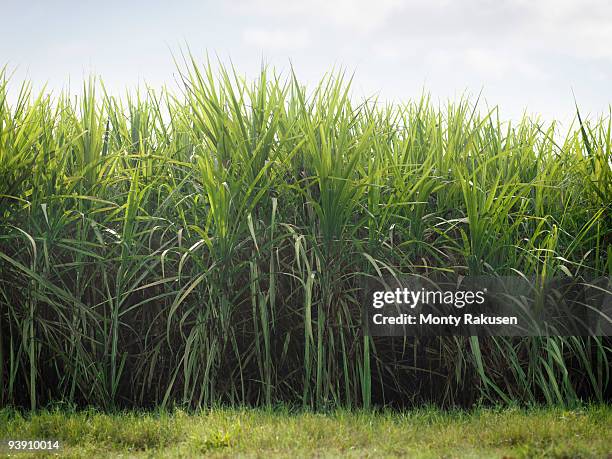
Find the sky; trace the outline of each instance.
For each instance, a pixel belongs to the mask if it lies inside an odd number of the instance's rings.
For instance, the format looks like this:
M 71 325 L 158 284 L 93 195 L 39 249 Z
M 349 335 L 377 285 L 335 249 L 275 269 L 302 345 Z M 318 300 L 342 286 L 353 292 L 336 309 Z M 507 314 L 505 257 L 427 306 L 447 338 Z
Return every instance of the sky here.
M 377 96 L 381 101 L 407 101 L 427 92 L 438 103 L 468 95 L 474 100 L 482 90 L 481 110 L 499 105 L 501 118 L 517 119 L 525 112 L 546 121 L 556 119 L 568 124 L 575 112 L 574 95 L 583 115 L 608 115 L 612 98 L 612 1 L 606 0 L 352 0 L 234 0 L 213 2 L 189 0 L 159 1 L 72 1 L 0 0 L 0 66 L 6 64 L 15 83 L 28 78 L 37 90 L 44 84 L 54 92 L 69 86 L 74 93 L 89 74 L 100 75 L 109 91 L 120 95 L 125 89 L 145 84 L 155 88 L 175 85 L 177 71 L 174 59 L 188 45 L 195 58 L 203 60 L 207 54 L 233 64 L 239 73 L 253 79 L 264 62 L 286 76 L 291 64 L 300 80 L 311 86 L 333 68 L 354 72 L 353 91 L 357 97 Z

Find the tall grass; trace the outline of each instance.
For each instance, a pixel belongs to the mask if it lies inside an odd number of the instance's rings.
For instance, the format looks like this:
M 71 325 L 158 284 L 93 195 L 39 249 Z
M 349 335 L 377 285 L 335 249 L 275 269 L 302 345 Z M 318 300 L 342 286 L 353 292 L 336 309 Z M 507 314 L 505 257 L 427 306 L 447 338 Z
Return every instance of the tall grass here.
M 79 96 L 35 94 L 23 83 L 13 104 L 6 101 L 10 81 L 3 71 L 0 80 L 0 405 L 40 406 L 54 400 L 102 407 L 290 403 L 321 409 L 331 406 L 364 407 L 379 404 L 434 402 L 443 405 L 489 402 L 571 404 L 582 398 L 602 400 L 609 396 L 610 341 L 603 338 L 428 338 L 405 340 L 366 337 L 361 326 L 359 297 L 370 276 L 449 269 L 463 274 L 612 275 L 612 149 L 610 116 L 591 122 L 582 119 L 563 137 L 554 124 L 525 118 L 515 125 L 500 121 L 497 110 L 483 114 L 466 99 L 439 108 L 426 96 L 415 102 L 382 106 L 372 99 L 356 103 L 342 74 L 330 75 L 308 92 L 293 74 L 285 79 L 266 69 L 250 83 L 222 66 L 200 65 L 188 56 L 180 69 L 181 92 L 143 90 L 116 100 L 95 79 L 87 82 Z

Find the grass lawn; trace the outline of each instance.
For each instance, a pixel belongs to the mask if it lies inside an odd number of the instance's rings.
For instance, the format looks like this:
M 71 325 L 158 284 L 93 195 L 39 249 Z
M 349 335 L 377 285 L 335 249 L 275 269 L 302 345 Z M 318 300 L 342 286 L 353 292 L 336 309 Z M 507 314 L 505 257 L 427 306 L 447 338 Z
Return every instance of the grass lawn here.
M 61 457 L 190 457 L 204 454 L 217 457 L 240 456 L 263 457 L 278 456 L 431 457 L 612 457 L 612 408 L 608 406 L 593 406 L 575 410 L 541 408 L 528 410 L 510 409 L 497 410 L 485 409 L 446 412 L 435 409 L 422 409 L 404 412 L 359 412 L 337 411 L 326 414 L 301 413 L 284 410 L 219 409 L 193 414 L 177 411 L 170 414 L 128 412 L 111 415 L 90 411 L 71 413 L 56 411 L 23 416 L 13 411 L 0 411 L 0 439 L 58 439 L 62 444 Z M 16 457 L 26 457 L 30 455 L 21 453 Z

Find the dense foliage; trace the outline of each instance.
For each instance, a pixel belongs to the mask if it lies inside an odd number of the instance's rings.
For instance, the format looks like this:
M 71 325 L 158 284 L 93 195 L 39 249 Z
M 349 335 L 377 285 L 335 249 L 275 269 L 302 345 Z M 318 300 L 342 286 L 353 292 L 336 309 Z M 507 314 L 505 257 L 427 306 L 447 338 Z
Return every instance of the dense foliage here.
M 102 84 L 89 80 L 78 97 L 45 92 L 34 96 L 26 83 L 10 104 L 7 97 L 11 80 L 0 74 L 0 405 L 40 406 L 54 400 L 108 407 L 128 406 L 292 403 L 315 408 L 432 402 L 443 405 L 468 404 L 477 401 L 570 404 L 581 398 L 604 400 L 609 389 L 610 342 L 603 338 L 436 338 L 404 340 L 363 336 L 359 292 L 371 276 L 450 269 L 462 274 L 609 275 L 612 271 L 612 149 L 610 116 L 597 121 L 578 120 L 565 136 L 554 126 L 526 118 L 515 125 L 501 122 L 496 109 L 484 114 L 467 100 L 436 107 L 429 99 L 383 106 L 372 99 L 356 103 L 341 75 L 332 75 L 307 92 L 292 75 L 283 79 L 265 69 L 254 82 L 245 81 L 223 67 L 201 66 L 188 57 L 180 70 L 181 91 L 138 92 L 120 99 L 106 95 Z

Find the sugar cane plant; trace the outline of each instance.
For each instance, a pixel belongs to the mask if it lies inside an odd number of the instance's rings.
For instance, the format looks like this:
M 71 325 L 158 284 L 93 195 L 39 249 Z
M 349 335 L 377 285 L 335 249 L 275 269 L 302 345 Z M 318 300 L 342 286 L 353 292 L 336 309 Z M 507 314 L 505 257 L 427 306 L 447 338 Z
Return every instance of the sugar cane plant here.
M 107 408 L 124 407 L 292 404 L 312 408 L 434 403 L 446 406 L 478 402 L 573 404 L 582 399 L 604 400 L 610 393 L 610 341 L 605 338 L 555 337 L 496 338 L 448 337 L 412 339 L 372 338 L 363 333 L 360 293 L 370 277 L 446 268 L 463 274 L 612 275 L 612 149 L 610 113 L 595 121 L 578 117 L 569 131 L 526 117 L 516 124 L 501 121 L 497 108 L 485 113 L 467 99 L 437 106 L 425 94 L 420 100 L 383 105 L 372 99 L 356 101 L 343 74 L 332 74 L 308 90 L 293 73 L 282 76 L 265 67 L 254 81 L 246 81 L 235 70 L 186 57 L 179 66 L 178 91 L 143 89 L 119 99 L 108 94 L 99 80 L 90 79 L 79 94 L 33 93 L 29 84 L 12 81 L 5 68 L 0 75 L 0 404 L 36 408 L 56 401 Z

